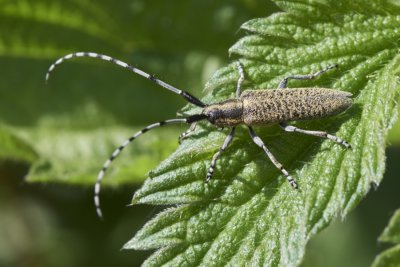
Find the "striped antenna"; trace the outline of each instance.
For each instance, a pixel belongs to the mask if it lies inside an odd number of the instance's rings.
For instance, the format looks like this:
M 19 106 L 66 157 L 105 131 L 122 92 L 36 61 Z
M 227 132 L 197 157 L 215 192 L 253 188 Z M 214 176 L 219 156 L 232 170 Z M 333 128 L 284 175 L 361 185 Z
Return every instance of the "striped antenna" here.
M 127 69 L 134 73 L 135 73 L 150 80 L 164 88 L 183 97 L 187 101 L 197 106 L 202 107 L 207 106 L 203 102 L 189 93 L 185 91 L 179 89 L 157 78 L 153 75 L 151 75 L 122 61 L 109 56 L 92 52 L 75 52 L 77 53 L 72 53 L 64 56 L 55 61 L 49 68 L 46 74 L 45 79 L 47 84 L 51 74 L 57 66 L 69 59 L 81 57 L 85 57 L 96 58 L 113 63 L 114 64 Z
M 189 93 L 162 81 L 153 76 L 122 61 L 106 55 L 90 52 L 78 52 L 76 53 L 72 53 L 58 59 L 49 68 L 45 76 L 46 84 L 50 77 L 50 75 L 58 65 L 70 59 L 80 57 L 85 57 L 96 58 L 113 63 L 114 64 L 127 69 L 134 73 L 146 78 L 166 89 L 183 97 L 188 102 L 200 107 L 205 107 L 206 105 L 201 101 Z M 98 175 L 95 185 L 94 192 L 94 200 L 96 211 L 99 217 L 103 218 L 102 212 L 100 206 L 100 197 L 101 183 L 106 171 L 114 159 L 119 156 L 123 149 L 129 145 L 130 143 L 141 135 L 152 129 L 169 124 L 182 123 L 190 123 L 205 119 L 207 117 L 203 114 L 196 114 L 186 118 L 176 119 L 171 119 L 151 124 L 136 133 L 126 140 L 114 151 L 110 157 L 104 164 Z
M 103 218 L 102 211 L 100 207 L 100 191 L 101 183 L 103 179 L 105 173 L 113 160 L 120 155 L 124 148 L 126 148 L 130 143 L 143 134 L 147 132 L 152 129 L 162 126 L 170 124 L 185 123 L 189 123 L 200 120 L 204 119 L 205 117 L 201 115 L 194 115 L 187 118 L 175 119 L 171 119 L 151 124 L 141 130 L 137 132 L 128 139 L 126 140 L 116 149 L 114 151 L 108 160 L 104 164 L 101 170 L 98 175 L 94 190 L 94 201 L 97 214 L 100 218 Z

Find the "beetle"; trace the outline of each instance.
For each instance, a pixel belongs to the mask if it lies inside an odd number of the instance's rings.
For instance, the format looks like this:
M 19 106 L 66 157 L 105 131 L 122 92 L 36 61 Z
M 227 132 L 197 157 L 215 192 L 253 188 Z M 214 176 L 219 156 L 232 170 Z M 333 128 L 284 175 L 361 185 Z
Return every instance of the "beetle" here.
M 316 131 L 303 129 L 287 124 L 292 121 L 318 119 L 336 115 L 345 111 L 352 105 L 351 93 L 327 88 L 295 88 L 285 89 L 290 79 L 305 80 L 310 80 L 315 78 L 331 69 L 339 67 L 335 64 L 327 67 L 313 74 L 301 75 L 292 75 L 285 78 L 280 82 L 277 89 L 255 90 L 247 90 L 242 93 L 241 86 L 245 79 L 244 70 L 241 63 L 237 60 L 237 67 L 239 75 L 236 90 L 236 97 L 212 104 L 206 104 L 188 92 L 179 89 L 149 74 L 122 61 L 109 56 L 92 52 L 77 52 L 61 57 L 50 66 L 46 75 L 46 82 L 48 81 L 51 73 L 56 66 L 67 60 L 78 57 L 86 57 L 97 58 L 120 66 L 148 79 L 166 89 L 181 96 L 188 102 L 203 109 L 200 113 L 183 118 L 177 118 L 166 120 L 151 124 L 134 134 L 115 149 L 111 156 L 104 164 L 97 177 L 94 190 L 94 200 L 97 214 L 102 219 L 102 212 L 100 206 L 100 187 L 105 173 L 112 161 L 134 140 L 143 134 L 151 130 L 165 125 L 181 123 L 191 124 L 190 128 L 179 136 L 179 142 L 186 138 L 194 131 L 197 122 L 205 120 L 218 127 L 230 127 L 230 131 L 219 150 L 213 156 L 204 181 L 208 182 L 212 178 L 216 164 L 222 152 L 226 149 L 233 139 L 236 127 L 241 124 L 247 126 L 250 136 L 255 144 L 264 150 L 265 154 L 286 178 L 293 188 L 298 189 L 296 181 L 270 151 L 259 136 L 255 132 L 252 126 L 277 124 L 286 132 L 295 132 L 329 139 L 347 148 L 351 148 L 351 144 L 340 138 L 323 131 Z

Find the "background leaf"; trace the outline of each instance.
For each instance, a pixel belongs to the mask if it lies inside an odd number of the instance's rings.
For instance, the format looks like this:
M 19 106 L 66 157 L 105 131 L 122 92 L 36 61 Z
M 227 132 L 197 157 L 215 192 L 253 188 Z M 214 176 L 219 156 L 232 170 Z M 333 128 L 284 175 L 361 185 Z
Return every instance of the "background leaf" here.
M 252 88 L 274 88 L 284 76 L 314 72 L 334 63 L 339 63 L 340 69 L 311 82 L 291 81 L 289 87 L 319 86 L 340 89 L 353 93 L 355 106 L 346 113 L 336 118 L 296 124 L 306 129 L 324 129 L 348 140 L 353 146 L 351 152 L 329 142 L 298 135 L 282 134 L 277 127 L 256 128 L 276 156 L 299 180 L 301 189 L 298 193 L 292 189 L 259 149 L 253 145 L 244 130 L 239 133 L 220 161 L 214 179 L 208 185 L 203 182 L 210 159 L 223 141 L 226 132 L 211 131 L 207 125 L 202 128 L 154 171 L 141 189 L 135 193 L 132 203 L 161 204 L 189 203 L 173 208 L 167 209 L 145 225 L 124 247 L 138 249 L 161 249 L 146 261 L 145 265 L 153 266 L 166 265 L 204 265 L 208 266 L 241 265 L 295 266 L 301 263 L 308 239 L 320 231 L 339 215 L 343 217 L 356 206 L 371 188 L 379 185 L 383 175 L 387 132 L 397 118 L 399 60 L 396 41 L 399 37 L 399 25 L 398 8 L 382 2 L 367 7 L 366 2 L 359 1 L 349 4 L 345 1 L 334 2 L 279 1 L 275 2 L 287 12 L 249 21 L 241 27 L 251 33 L 237 42 L 230 50 L 231 54 L 238 56 L 245 67 L 248 86 Z M 207 87 L 212 90 L 204 99 L 205 103 L 215 102 L 233 96 L 236 81 L 238 77 L 235 65 L 231 65 L 216 72 Z
M 389 224 L 379 238 L 379 242 L 386 242 L 394 244 L 395 246 L 386 250 L 376 257 L 372 265 L 373 267 L 384 266 L 398 266 L 400 263 L 400 210 L 397 210 L 396 212 L 390 220 Z

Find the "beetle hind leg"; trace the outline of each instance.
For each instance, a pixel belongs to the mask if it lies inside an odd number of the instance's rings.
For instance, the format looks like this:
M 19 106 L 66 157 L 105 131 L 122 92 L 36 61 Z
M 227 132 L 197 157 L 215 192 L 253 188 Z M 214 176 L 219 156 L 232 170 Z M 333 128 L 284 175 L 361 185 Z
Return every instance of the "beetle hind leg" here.
M 307 130 L 303 129 L 290 125 L 286 123 L 279 123 L 280 127 L 285 131 L 290 132 L 296 132 L 319 137 L 329 139 L 340 145 L 344 146 L 345 148 L 350 149 L 351 145 L 346 141 L 334 135 L 332 135 L 324 131 L 319 131 Z
M 333 64 L 315 73 L 303 75 L 293 75 L 286 77 L 279 83 L 278 88 L 279 89 L 281 89 L 286 88 L 288 80 L 290 79 L 305 80 L 311 80 L 316 78 L 322 74 L 334 68 L 338 68 L 338 66 L 337 64 Z

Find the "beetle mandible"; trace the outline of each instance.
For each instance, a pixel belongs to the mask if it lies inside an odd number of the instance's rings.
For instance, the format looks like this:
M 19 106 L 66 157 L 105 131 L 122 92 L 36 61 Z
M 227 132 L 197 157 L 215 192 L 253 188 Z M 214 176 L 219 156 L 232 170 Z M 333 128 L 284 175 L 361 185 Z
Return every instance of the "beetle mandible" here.
M 255 90 L 247 90 L 241 93 L 241 86 L 245 78 L 243 65 L 237 60 L 237 67 L 239 75 L 236 90 L 236 97 L 220 102 L 207 105 L 189 93 L 179 89 L 153 76 L 122 61 L 106 55 L 90 52 L 76 52 L 60 58 L 50 66 L 46 75 L 46 83 L 56 66 L 71 58 L 86 57 L 96 58 L 116 64 L 150 80 L 164 88 L 183 97 L 188 102 L 203 109 L 200 113 L 183 118 L 170 119 L 151 124 L 134 134 L 115 149 L 111 156 L 104 164 L 96 180 L 94 192 L 94 200 L 97 214 L 102 219 L 102 212 L 100 206 L 100 186 L 105 173 L 112 161 L 136 138 L 152 129 L 169 124 L 184 123 L 192 124 L 190 128 L 179 136 L 179 142 L 187 137 L 195 128 L 198 121 L 206 120 L 212 124 L 221 127 L 231 127 L 230 131 L 219 150 L 213 156 L 205 178 L 206 183 L 211 179 L 217 162 L 221 154 L 228 146 L 234 137 L 236 126 L 242 124 L 248 127 L 250 136 L 255 144 L 264 150 L 265 154 L 287 179 L 291 186 L 298 189 L 297 183 L 283 166 L 274 156 L 251 126 L 277 124 L 286 132 L 296 132 L 329 139 L 347 148 L 351 148 L 350 144 L 338 137 L 323 131 L 304 130 L 286 123 L 291 121 L 317 119 L 336 115 L 345 111 L 352 105 L 351 93 L 327 88 L 295 88 L 285 89 L 289 79 L 312 80 L 330 69 L 337 68 L 336 64 L 327 67 L 313 74 L 301 75 L 292 75 L 285 78 L 280 82 L 277 89 Z

